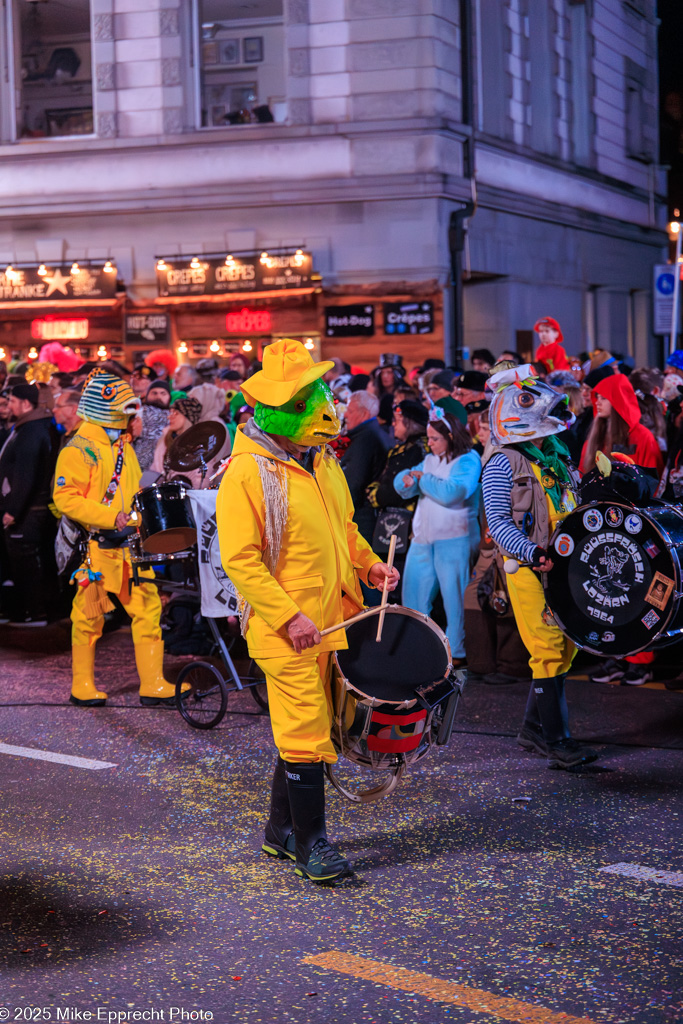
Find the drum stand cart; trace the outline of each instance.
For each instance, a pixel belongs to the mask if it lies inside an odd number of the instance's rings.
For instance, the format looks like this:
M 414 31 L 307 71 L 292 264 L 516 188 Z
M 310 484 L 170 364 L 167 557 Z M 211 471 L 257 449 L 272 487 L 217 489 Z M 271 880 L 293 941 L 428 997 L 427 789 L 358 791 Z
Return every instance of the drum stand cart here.
M 181 669 L 176 682 L 176 705 L 183 719 L 194 728 L 207 730 L 216 727 L 226 714 L 229 694 L 248 689 L 258 707 L 265 712 L 268 708 L 265 680 L 256 663 L 251 659 L 248 675 L 243 678 L 239 675 L 230 652 L 233 638 L 226 637 L 220 627 L 220 620 L 205 616 L 213 641 L 213 649 L 210 656 L 222 660 L 224 672 L 211 661 L 200 659 L 191 661 Z M 147 555 L 133 543 L 130 548 L 133 573 L 132 586 L 139 583 L 138 569 L 168 564 L 173 561 L 183 561 L 189 570 L 187 580 L 180 582 L 156 578 L 153 582 L 160 588 L 171 593 L 182 593 L 196 596 L 200 594 L 195 551 L 188 550 L 170 555 Z M 181 699 L 182 683 L 190 683 L 190 691 Z

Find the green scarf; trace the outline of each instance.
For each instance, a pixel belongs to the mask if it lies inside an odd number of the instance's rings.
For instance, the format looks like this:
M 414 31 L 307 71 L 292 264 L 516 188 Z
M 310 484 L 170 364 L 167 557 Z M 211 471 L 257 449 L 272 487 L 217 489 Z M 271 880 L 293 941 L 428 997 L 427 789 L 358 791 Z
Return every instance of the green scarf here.
M 562 502 L 563 487 L 571 485 L 571 477 L 567 463 L 570 458 L 569 448 L 555 435 L 551 435 L 544 438 L 540 449 L 531 442 L 525 442 L 512 446 L 526 458 L 540 467 L 543 487 L 545 491 L 550 497 L 556 512 L 563 511 Z

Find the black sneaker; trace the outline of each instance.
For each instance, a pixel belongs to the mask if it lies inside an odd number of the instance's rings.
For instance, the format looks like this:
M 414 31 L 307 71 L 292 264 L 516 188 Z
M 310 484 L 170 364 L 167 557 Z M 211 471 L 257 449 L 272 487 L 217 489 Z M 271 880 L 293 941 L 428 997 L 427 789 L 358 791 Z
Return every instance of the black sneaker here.
M 609 658 L 603 662 L 589 673 L 589 678 L 594 682 L 605 683 L 622 679 L 626 671 L 626 665 L 617 659 Z
M 555 742 L 548 745 L 548 763 L 550 768 L 567 769 L 590 763 L 598 759 L 598 753 L 591 748 L 582 745 L 573 738 L 569 737 Z
M 352 874 L 351 866 L 341 853 L 332 847 L 326 838 L 320 838 L 314 845 L 307 864 L 303 865 L 297 862 L 295 872 L 299 876 L 315 882 L 330 882 Z
M 517 677 L 505 673 L 495 672 L 485 676 L 484 681 L 487 685 L 499 686 L 516 684 L 526 680 L 521 680 Z
M 548 757 L 548 747 L 540 729 L 528 723 L 524 723 L 517 737 L 517 743 L 524 749 L 530 752 L 534 752 Z
M 266 839 L 261 848 L 263 852 L 270 856 L 280 859 L 287 859 L 296 860 L 295 843 L 295 836 L 293 830 L 287 837 L 284 845 L 277 842 Z
M 628 668 L 621 679 L 621 685 L 629 685 L 636 686 L 645 684 L 653 679 L 653 673 L 647 665 L 641 665 L 632 664 Z

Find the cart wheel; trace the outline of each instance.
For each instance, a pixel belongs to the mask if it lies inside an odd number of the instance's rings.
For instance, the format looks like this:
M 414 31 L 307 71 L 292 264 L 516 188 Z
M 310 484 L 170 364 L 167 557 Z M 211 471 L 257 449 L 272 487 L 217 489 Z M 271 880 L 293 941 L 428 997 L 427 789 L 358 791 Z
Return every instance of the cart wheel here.
M 252 658 L 249 665 L 248 677 L 250 682 L 249 689 L 255 702 L 263 711 L 268 712 L 269 708 L 266 682 L 264 672 Z
M 213 665 L 207 662 L 197 661 L 185 666 L 179 674 L 176 683 L 176 706 L 187 723 L 196 729 L 209 729 L 218 725 L 225 715 L 228 699 L 228 691 L 221 672 Z M 190 683 L 190 688 L 181 698 L 181 690 L 183 682 Z

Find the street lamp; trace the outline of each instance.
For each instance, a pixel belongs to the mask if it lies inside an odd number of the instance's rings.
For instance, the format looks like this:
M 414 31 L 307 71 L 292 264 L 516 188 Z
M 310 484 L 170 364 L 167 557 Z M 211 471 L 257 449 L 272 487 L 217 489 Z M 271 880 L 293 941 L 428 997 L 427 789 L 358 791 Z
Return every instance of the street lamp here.
M 673 220 L 668 226 L 670 239 L 675 240 L 674 277 L 674 284 L 670 340 L 670 354 L 676 350 L 679 318 L 679 306 L 682 253 L 683 234 L 680 220 Z M 679 216 L 679 210 L 674 210 L 675 215 Z

